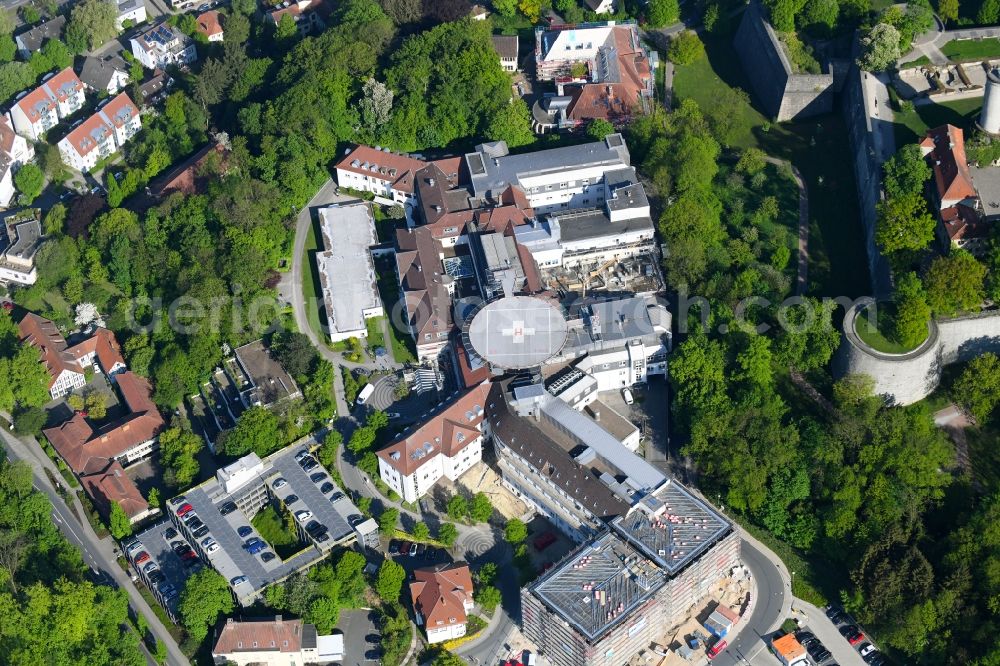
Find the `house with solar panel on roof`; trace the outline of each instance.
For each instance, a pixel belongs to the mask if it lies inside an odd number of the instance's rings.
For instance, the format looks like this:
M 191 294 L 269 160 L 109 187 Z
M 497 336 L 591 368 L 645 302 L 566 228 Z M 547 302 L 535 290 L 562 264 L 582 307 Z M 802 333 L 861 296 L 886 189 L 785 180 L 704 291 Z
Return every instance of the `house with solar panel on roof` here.
M 85 173 L 94 168 L 97 162 L 119 151 L 124 144 L 141 130 L 141 121 L 138 109 L 126 93 L 122 93 L 106 103 L 59 142 L 58 146 L 63 162 L 72 168 Z
M 41 140 L 45 133 L 57 125 L 60 121 L 81 109 L 85 101 L 85 87 L 71 67 L 50 75 L 44 79 L 42 84 L 33 90 L 20 96 L 10 110 L 10 118 L 16 132 L 25 138 L 35 141 Z
M 150 26 L 133 36 L 130 40 L 131 49 L 134 56 L 141 62 L 144 67 L 151 69 L 165 68 L 171 65 L 181 66 L 194 62 L 197 58 L 197 54 L 193 40 L 177 28 L 163 22 Z

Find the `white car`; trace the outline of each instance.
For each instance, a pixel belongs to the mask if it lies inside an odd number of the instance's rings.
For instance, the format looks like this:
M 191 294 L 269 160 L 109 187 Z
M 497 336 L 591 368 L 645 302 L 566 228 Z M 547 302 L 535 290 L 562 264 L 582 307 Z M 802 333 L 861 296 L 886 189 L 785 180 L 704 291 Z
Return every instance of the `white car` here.
M 865 644 L 867 645 L 862 646 L 859 652 L 862 657 L 865 657 L 877 650 L 876 646 L 869 644 Z
M 214 541 L 205 548 L 206 553 L 211 554 L 219 550 L 220 548 L 219 544 Z
M 279 489 L 284 487 L 287 485 L 287 481 L 283 478 L 278 478 L 273 484 L 273 488 L 275 489 Z
M 313 512 L 306 510 L 295 512 L 295 516 L 298 521 L 303 523 L 314 517 L 313 516 Z
M 243 575 L 232 578 L 230 582 L 233 587 L 237 586 L 248 581 L 247 577 Z
M 306 456 L 309 455 L 308 451 L 305 449 L 301 450 L 295 454 L 294 458 L 297 462 L 299 461 Z
M 624 400 L 627 405 L 632 405 L 634 402 L 634 398 L 632 393 L 629 388 L 622 389 L 622 395 Z

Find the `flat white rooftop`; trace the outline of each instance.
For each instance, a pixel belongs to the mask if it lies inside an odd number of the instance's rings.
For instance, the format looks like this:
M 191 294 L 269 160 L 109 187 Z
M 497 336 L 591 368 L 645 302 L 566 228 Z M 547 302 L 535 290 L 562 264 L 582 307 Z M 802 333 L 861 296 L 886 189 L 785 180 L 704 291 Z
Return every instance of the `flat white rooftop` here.
M 332 205 L 319 211 L 324 250 L 316 256 L 331 339 L 337 340 L 364 335 L 366 330 L 365 318 L 383 315 L 382 303 L 378 292 L 375 271 L 369 248 L 377 243 L 374 217 L 369 204 L 365 202 Z

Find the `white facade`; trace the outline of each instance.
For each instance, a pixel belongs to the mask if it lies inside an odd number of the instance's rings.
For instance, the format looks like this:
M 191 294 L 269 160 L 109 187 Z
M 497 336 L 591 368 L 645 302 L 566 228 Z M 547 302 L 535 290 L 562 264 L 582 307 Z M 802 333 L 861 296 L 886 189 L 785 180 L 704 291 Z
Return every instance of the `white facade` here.
M 194 42 L 180 31 L 165 24 L 161 23 L 148 28 L 141 33 L 131 38 L 130 43 L 133 55 L 141 62 L 144 67 L 151 69 L 164 69 L 171 65 L 182 66 L 197 60 L 197 55 Z
M 428 492 L 443 476 L 454 481 L 476 464 L 482 460 L 482 436 L 476 438 L 458 452 L 454 458 L 441 453 L 429 458 L 411 474 L 405 476 L 383 459 L 379 458 L 379 471 L 381 479 L 407 502 L 414 502 Z
M 21 135 L 36 141 L 41 139 L 44 134 L 50 129 L 58 124 L 59 118 L 55 106 L 50 108 L 40 109 L 40 114 L 38 118 L 34 120 L 30 119 L 21 107 L 16 105 L 10 110 L 10 115 L 14 125 L 15 130 Z
M 125 143 L 141 130 L 141 118 L 130 99 L 126 107 L 115 99 L 85 121 L 57 144 L 63 163 L 81 172 L 87 172 L 94 168 L 99 161 L 116 153 L 123 147 Z
M 13 176 L 14 166 L 9 162 L 5 161 L 0 168 L 0 207 L 5 208 L 9 206 L 15 195 L 15 190 L 13 180 Z M 0 264 L 0 280 L 3 280 L 4 268 Z
M 365 175 L 340 168 L 336 168 L 337 182 L 339 186 L 373 194 L 387 198 L 399 204 L 411 203 L 416 201 L 416 196 L 413 192 L 409 192 L 391 187 L 395 179 L 382 178 L 379 173 L 375 172 Z
M 556 210 L 572 208 L 598 207 L 603 204 L 606 195 L 603 177 L 607 171 L 621 167 L 621 165 L 597 165 L 580 167 L 568 166 L 564 169 L 542 174 L 523 176 L 519 179 L 531 207 L 538 214 L 548 213 Z
M 64 370 L 56 379 L 50 389 L 50 394 L 54 400 L 59 398 L 78 388 L 82 388 L 86 382 L 84 373 L 68 370 Z
M 117 2 L 118 14 L 116 21 L 116 27 L 119 32 L 124 29 L 126 21 L 131 21 L 131 25 L 137 25 L 146 21 L 147 17 L 146 9 L 144 0 L 120 0 Z
M 640 383 L 647 383 L 649 375 L 666 375 L 666 349 L 661 345 L 644 344 L 641 340 L 633 340 L 628 344 L 612 350 L 592 352 L 579 361 L 576 367 L 590 375 L 597 381 L 598 391 L 607 391 L 616 390 Z
M 41 86 L 21 97 L 12 107 L 9 116 L 15 130 L 19 134 L 34 141 L 40 140 L 45 133 L 57 125 L 60 120 L 69 116 L 82 108 L 85 102 L 85 93 L 81 83 L 78 88 L 71 85 L 58 85 L 59 82 L 72 84 L 73 80 L 79 82 L 72 70 L 68 70 L 73 79 L 66 81 L 65 70 L 46 80 Z M 65 94 L 57 97 L 54 88 Z
M 427 643 L 432 644 L 447 641 L 462 637 L 466 634 L 466 623 L 458 623 L 439 627 L 426 627 Z
M 614 23 L 609 21 L 609 24 L 591 27 L 584 27 L 562 30 L 556 36 L 550 48 L 544 55 L 543 59 L 544 63 L 567 61 L 575 62 L 592 60 L 597 57 L 599 49 L 605 45 L 612 32 Z M 603 4 L 609 3 L 613 5 L 613 0 L 604 0 Z
M 615 12 L 615 0 L 599 0 L 597 3 L 591 0 L 586 4 L 597 14 L 607 14 Z

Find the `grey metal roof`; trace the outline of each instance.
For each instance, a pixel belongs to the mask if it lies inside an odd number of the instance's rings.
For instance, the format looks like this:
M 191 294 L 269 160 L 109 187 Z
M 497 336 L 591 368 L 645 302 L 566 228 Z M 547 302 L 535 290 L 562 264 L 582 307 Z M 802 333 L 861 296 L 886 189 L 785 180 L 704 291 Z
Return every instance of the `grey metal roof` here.
M 16 225 L 12 228 L 16 238 L 4 254 L 26 259 L 33 255 L 37 247 L 38 242 L 41 237 L 41 226 L 39 220 L 30 220 Z
M 718 512 L 693 494 L 676 480 L 671 479 L 653 495 L 643 498 L 636 510 L 612 520 L 612 527 L 624 538 L 673 576 L 705 552 L 732 529 L 731 524 Z
M 628 297 L 617 299 L 584 303 L 572 308 L 567 344 L 567 348 L 578 347 L 586 347 L 597 341 L 607 342 L 640 338 L 657 334 L 655 327 L 658 322 L 654 322 L 650 314 L 650 306 L 657 305 L 654 299 L 639 297 Z
M 331 205 L 319 211 L 324 248 L 316 257 L 327 311 L 327 320 L 332 330 L 342 333 L 364 330 L 366 326 L 364 312 L 381 306 L 381 300 L 377 288 L 374 265 L 369 248 L 377 243 L 374 218 L 367 202 Z
M 648 215 L 612 222 L 604 209 L 580 209 L 566 213 L 560 213 L 550 216 L 550 220 L 554 219 L 552 226 L 558 225 L 561 241 L 568 242 L 610 236 L 618 234 L 647 231 L 651 233 L 655 228 L 651 219 Z
M 616 164 L 629 165 L 628 153 L 619 135 L 608 135 L 619 138 L 610 143 L 621 143 L 612 148 L 608 140 L 562 147 L 522 154 L 491 157 L 484 152 L 485 146 L 477 146 L 477 152 L 465 155 L 470 172 L 471 182 L 475 196 L 482 197 L 491 192 L 498 193 L 511 184 L 518 184 L 521 177 L 561 172 L 569 168 Z
M 626 483 L 637 491 L 648 492 L 655 490 L 667 481 L 665 474 L 628 449 L 616 438 L 592 419 L 574 409 L 558 398 L 552 397 L 542 403 L 541 414 L 568 436 L 585 446 L 593 450 L 597 457 L 608 466 L 617 471 L 619 475 L 629 477 Z
M 118 53 L 113 53 L 98 57 L 87 57 L 82 67 L 79 78 L 87 85 L 97 90 L 107 90 L 113 76 L 119 71 L 128 73 L 130 67 Z
M 592 642 L 615 626 L 630 619 L 631 613 L 660 589 L 667 581 L 667 575 L 652 562 L 645 558 L 626 542 L 611 533 L 604 534 L 579 547 L 530 587 L 530 592 Z
M 30 52 L 34 52 L 40 48 L 47 39 L 57 39 L 61 37 L 67 21 L 66 17 L 60 15 L 23 33 L 19 34 L 16 38 L 22 48 Z

